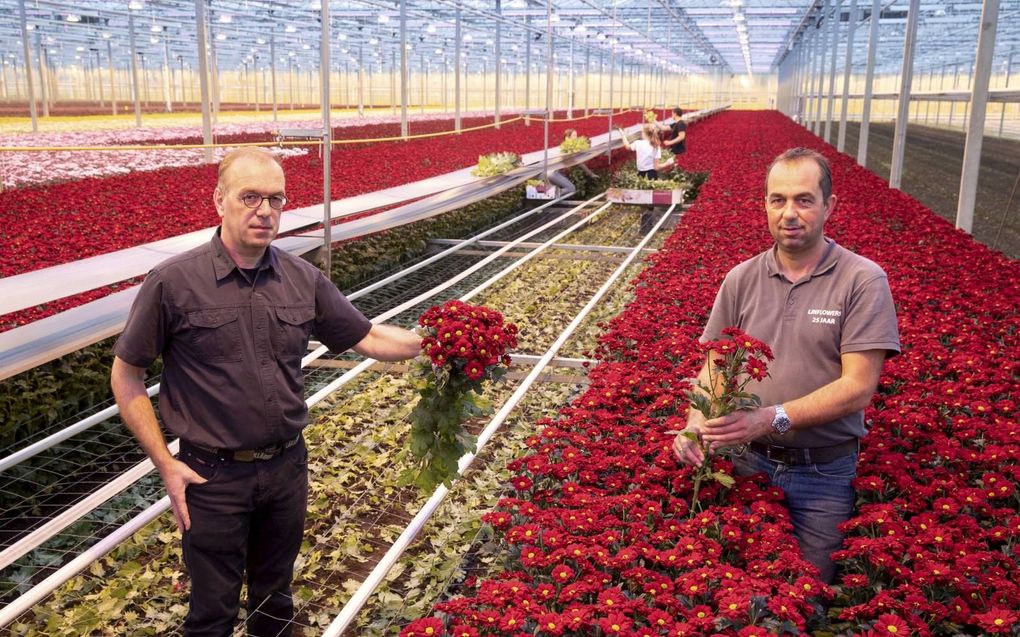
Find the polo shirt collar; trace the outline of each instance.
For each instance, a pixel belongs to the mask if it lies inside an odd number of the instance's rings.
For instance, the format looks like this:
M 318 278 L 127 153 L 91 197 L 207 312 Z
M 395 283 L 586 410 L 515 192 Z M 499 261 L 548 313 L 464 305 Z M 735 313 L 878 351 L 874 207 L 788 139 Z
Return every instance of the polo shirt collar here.
M 840 251 L 837 249 L 838 245 L 832 239 L 823 236 L 826 247 L 821 259 L 811 274 L 806 280 L 826 273 L 832 269 L 838 263 Z M 782 276 L 776 255 L 778 246 L 774 245 L 765 255 L 765 263 L 768 276 Z
M 226 251 L 221 238 L 222 225 L 216 229 L 211 241 L 214 270 L 217 281 L 221 281 L 239 268 Z M 258 270 L 270 270 L 273 275 L 278 277 L 280 270 L 279 258 L 272 246 L 269 245 L 258 266 Z

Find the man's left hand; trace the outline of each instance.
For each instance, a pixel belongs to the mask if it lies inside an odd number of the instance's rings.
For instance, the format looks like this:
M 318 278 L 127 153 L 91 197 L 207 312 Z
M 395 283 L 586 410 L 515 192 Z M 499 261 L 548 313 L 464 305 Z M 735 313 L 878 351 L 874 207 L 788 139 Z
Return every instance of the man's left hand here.
M 710 444 L 713 451 L 723 447 L 732 447 L 748 443 L 772 431 L 772 423 L 775 416 L 775 411 L 773 407 L 757 408 L 752 411 L 737 411 L 724 416 L 706 421 L 702 427 L 702 439 Z

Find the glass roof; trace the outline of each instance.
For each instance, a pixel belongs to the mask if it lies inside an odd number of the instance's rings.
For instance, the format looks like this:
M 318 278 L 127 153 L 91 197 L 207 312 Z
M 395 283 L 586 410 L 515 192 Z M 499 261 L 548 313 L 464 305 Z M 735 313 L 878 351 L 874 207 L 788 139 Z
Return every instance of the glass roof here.
M 610 51 L 615 50 L 616 68 L 696 74 L 769 74 L 812 29 L 827 27 L 821 0 L 553 0 L 552 7 L 556 67 L 609 64 Z M 0 53 L 5 65 L 20 65 L 23 54 L 18 4 L 24 1 L 33 59 L 41 49 L 52 67 L 102 65 L 111 57 L 116 68 L 130 65 L 129 15 L 133 16 L 135 40 L 140 60 L 150 68 L 164 63 L 197 69 L 195 0 L 105 0 L 75 4 L 50 0 L 0 0 L 5 19 L 0 24 Z M 506 71 L 523 70 L 530 40 L 532 68 L 545 68 L 546 3 L 534 0 L 407 0 L 408 59 L 412 69 L 453 63 L 456 21 L 460 14 L 465 65 L 472 71 L 493 67 L 497 43 Z M 272 41 L 278 64 L 304 70 L 319 68 L 320 1 L 206 0 L 211 51 L 220 69 L 268 68 Z M 399 0 L 330 0 L 332 65 L 335 69 L 399 66 L 400 8 Z M 941 0 L 921 3 L 916 70 L 969 67 L 974 59 L 982 3 Z M 877 72 L 898 73 L 901 61 L 908 0 L 882 0 Z M 1000 0 L 995 72 L 1003 70 L 1020 42 L 1020 0 Z M 854 70 L 864 69 L 871 2 L 859 1 L 862 22 L 854 35 Z M 841 49 L 852 0 L 842 0 L 839 15 Z

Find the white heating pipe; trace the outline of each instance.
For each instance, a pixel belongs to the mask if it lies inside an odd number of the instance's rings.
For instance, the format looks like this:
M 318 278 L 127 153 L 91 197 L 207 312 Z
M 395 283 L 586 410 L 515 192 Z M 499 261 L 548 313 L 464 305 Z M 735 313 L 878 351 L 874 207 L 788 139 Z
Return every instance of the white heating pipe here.
M 0 460 L 0 472 L 12 467 L 35 455 L 52 447 L 75 435 L 118 414 L 120 410 L 115 404 L 80 421 L 26 447 Z M 147 393 L 150 398 L 159 392 L 159 383 L 147 388 Z
M 503 423 L 561 347 L 636 258 L 673 211 L 673 205 L 619 266 L 565 329 L 478 437 L 476 452 L 466 454 L 460 458 L 458 465 L 459 473 L 463 474 L 483 447 Z M 448 493 L 449 489 L 440 484 L 426 503 L 405 529 L 323 634 L 323 637 L 339 637 L 354 620 L 358 613 L 395 563 L 417 535 Z
M 25 593 L 0 610 L 0 628 L 5 627 L 47 596 L 58 587 L 104 556 L 118 545 L 169 508 L 169 497 L 165 496 L 124 525 L 116 529 L 109 535 Z M 171 448 L 172 453 L 176 453 L 177 449 Z M 176 446 L 176 441 L 171 446 Z

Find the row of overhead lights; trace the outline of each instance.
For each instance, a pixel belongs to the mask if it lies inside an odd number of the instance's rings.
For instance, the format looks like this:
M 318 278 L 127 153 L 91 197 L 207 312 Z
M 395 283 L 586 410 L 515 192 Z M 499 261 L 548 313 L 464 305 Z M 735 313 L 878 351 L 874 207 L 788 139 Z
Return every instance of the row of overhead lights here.
M 746 22 L 746 16 L 743 9 L 743 0 L 729 0 L 729 4 L 733 12 L 733 18 L 746 68 L 749 75 L 751 74 L 751 58 L 749 46 L 749 37 Z

